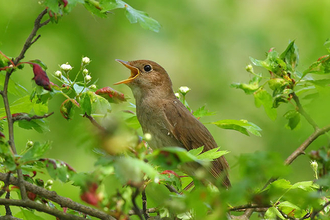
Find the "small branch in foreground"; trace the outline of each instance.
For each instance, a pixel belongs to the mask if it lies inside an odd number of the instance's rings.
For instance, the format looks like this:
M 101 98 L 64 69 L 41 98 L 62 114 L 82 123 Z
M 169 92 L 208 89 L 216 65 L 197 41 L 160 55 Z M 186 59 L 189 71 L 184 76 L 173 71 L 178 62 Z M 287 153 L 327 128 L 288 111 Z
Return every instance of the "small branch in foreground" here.
M 105 133 L 107 133 L 107 130 L 103 127 L 91 116 L 85 113 L 83 117 L 85 117 L 89 119 L 91 123 L 101 131 Z
M 139 220 L 143 220 L 143 217 L 137 204 L 136 203 L 136 198 L 138 195 L 140 191 L 138 188 L 137 188 L 135 192 L 132 195 L 132 201 L 134 213 L 141 219 Z
M 145 219 L 149 219 L 150 217 L 148 213 L 147 206 L 147 199 L 145 189 L 142 191 L 142 206 L 143 214 Z
M 1 205 L 10 206 L 16 206 L 28 208 L 31 208 L 41 212 L 47 213 L 54 216 L 58 217 L 59 219 L 68 220 L 85 220 L 86 218 L 81 217 L 66 213 L 65 213 L 54 208 L 51 208 L 45 205 L 31 201 L 32 200 L 25 200 L 5 199 L 1 199 L 0 197 L 0 203 Z
M 326 132 L 330 131 L 330 125 L 328 125 L 324 127 L 320 129 L 321 128 L 317 128 L 302 144 L 285 160 L 285 165 L 290 165 L 299 155 L 304 154 L 304 152 L 309 145 L 316 139 L 321 135 L 325 134 Z
M 52 191 L 49 191 L 44 188 L 34 185 L 28 182 L 24 181 L 24 185 L 28 191 L 33 192 L 33 193 L 50 200 L 57 203 L 63 207 L 67 207 L 67 208 L 81 212 L 88 215 L 96 217 L 103 220 L 113 220 L 114 218 L 109 215 L 108 214 L 101 211 L 81 204 L 73 201 L 72 200 L 65 197 L 59 196 L 56 192 Z M 9 182 L 10 185 L 13 185 L 18 186 L 18 179 L 14 177 L 10 177 Z M 7 174 L 1 173 L 0 174 L 0 181 L 5 181 L 6 177 L 7 179 Z
M 314 210 L 314 213 L 313 211 L 310 217 L 312 220 L 315 219 L 316 215 L 323 210 L 328 206 L 330 205 L 330 201 L 329 201 L 325 203 L 322 208 L 318 210 Z
M 248 209 L 255 209 L 255 211 L 260 210 L 258 211 L 263 211 L 268 209 L 269 208 L 273 206 L 271 205 L 267 205 L 251 204 L 247 204 L 245 205 L 237 206 L 229 208 L 228 211 L 244 211 L 244 212 Z
M 13 122 L 17 121 L 22 120 L 30 121 L 34 119 L 41 119 L 46 118 L 52 115 L 53 113 L 54 115 L 54 112 L 50 112 L 52 113 L 42 115 L 42 116 L 37 115 L 29 116 L 28 114 L 24 114 L 26 113 L 16 115 L 12 118 Z

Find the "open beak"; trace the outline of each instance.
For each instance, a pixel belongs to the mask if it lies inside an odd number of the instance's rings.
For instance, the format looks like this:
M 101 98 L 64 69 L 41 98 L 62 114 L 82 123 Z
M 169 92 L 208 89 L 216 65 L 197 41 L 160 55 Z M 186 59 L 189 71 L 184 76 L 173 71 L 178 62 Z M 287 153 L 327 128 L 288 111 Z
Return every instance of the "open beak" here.
M 129 83 L 135 79 L 139 74 L 140 73 L 138 68 L 135 67 L 129 64 L 129 62 L 118 59 L 116 59 L 116 61 L 122 64 L 126 67 L 131 70 L 131 75 L 128 79 L 120 81 L 114 84 L 114 85 L 123 84 L 123 83 L 125 84 Z

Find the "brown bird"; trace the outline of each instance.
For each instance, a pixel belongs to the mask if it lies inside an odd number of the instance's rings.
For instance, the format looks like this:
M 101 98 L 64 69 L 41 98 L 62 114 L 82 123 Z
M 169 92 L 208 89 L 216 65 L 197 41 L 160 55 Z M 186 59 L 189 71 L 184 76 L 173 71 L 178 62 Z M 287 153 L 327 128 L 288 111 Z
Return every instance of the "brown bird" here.
M 151 134 L 151 140 L 147 142 L 153 148 L 157 148 L 169 146 L 178 146 L 189 150 L 204 146 L 204 152 L 218 147 L 217 144 L 209 131 L 177 98 L 173 92 L 171 80 L 165 69 L 155 62 L 147 60 L 140 60 L 125 62 L 127 61 L 117 60 L 131 70 L 131 75 L 128 79 L 115 83 L 115 85 L 124 83 L 130 87 L 136 101 L 136 109 L 137 117 L 142 127 L 143 133 L 147 133 Z M 228 176 L 228 171 L 229 167 L 226 160 L 224 156 L 212 161 L 212 166 L 209 172 L 216 178 L 221 177 L 224 186 L 229 187 L 230 183 Z

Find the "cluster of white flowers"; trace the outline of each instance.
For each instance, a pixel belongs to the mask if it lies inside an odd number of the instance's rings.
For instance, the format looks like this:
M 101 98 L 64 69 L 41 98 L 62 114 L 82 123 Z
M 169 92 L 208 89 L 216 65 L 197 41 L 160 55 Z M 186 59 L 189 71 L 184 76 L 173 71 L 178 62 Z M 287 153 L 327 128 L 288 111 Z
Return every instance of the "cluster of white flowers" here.
M 191 89 L 189 87 L 185 86 L 181 86 L 179 89 L 180 93 L 184 95 L 188 93 Z
M 65 71 L 69 71 L 72 70 L 73 67 L 67 63 L 66 64 L 62 64 L 60 67 L 61 69 Z

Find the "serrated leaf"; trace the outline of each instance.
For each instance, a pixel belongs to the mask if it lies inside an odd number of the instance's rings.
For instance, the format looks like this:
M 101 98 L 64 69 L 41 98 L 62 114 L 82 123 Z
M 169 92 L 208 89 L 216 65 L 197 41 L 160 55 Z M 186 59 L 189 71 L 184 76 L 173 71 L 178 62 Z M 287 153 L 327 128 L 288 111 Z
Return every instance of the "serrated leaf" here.
M 137 129 L 141 127 L 141 126 L 138 120 L 136 115 L 135 115 L 131 117 L 130 117 L 126 119 L 125 118 L 125 123 L 130 127 L 134 129 Z
M 84 115 L 86 113 L 87 115 L 91 115 L 92 111 L 91 100 L 90 95 L 89 97 L 88 93 L 83 93 L 80 99 L 80 103 L 81 109 Z
M 123 93 L 121 93 L 110 87 L 103 87 L 105 88 L 98 89 L 95 93 L 100 96 L 101 96 L 106 99 L 111 103 L 119 103 L 127 101 Z
M 266 212 L 264 218 L 265 219 L 277 219 L 278 216 L 281 219 L 285 220 L 285 217 L 281 214 L 279 210 L 278 210 L 274 207 L 270 207 Z
M 249 82 L 249 84 L 241 83 L 233 83 L 232 82 L 231 87 L 239 89 L 241 89 L 247 94 L 251 94 L 258 90 L 259 88 L 259 83 L 261 79 L 262 78 L 258 76 L 254 76 Z
M 103 97 L 98 95 L 93 92 L 89 91 L 89 95 L 91 98 L 92 110 L 92 114 L 106 114 L 111 111 L 111 106 L 109 102 Z
M 16 214 L 15 215 L 16 218 L 25 219 L 41 220 L 43 220 L 45 219 L 35 214 L 32 210 L 20 208 L 21 211 Z
M 210 111 L 206 109 L 205 110 L 206 106 L 203 106 L 201 107 L 195 111 L 194 110 L 193 114 L 196 118 L 200 118 L 206 116 L 211 116 L 216 114 L 216 112 L 210 112 Z
M 13 95 L 18 96 L 26 95 L 27 93 L 27 92 L 26 88 L 25 88 L 16 82 L 11 79 L 9 79 L 8 86 L 8 92 Z M 2 73 L 0 73 L 0 90 L 3 90 L 3 87 L 5 79 L 5 75 Z
M 212 149 L 205 152 L 201 154 L 197 155 L 197 159 L 201 160 L 212 161 L 215 159 L 216 159 L 224 155 L 229 153 L 229 151 L 219 151 L 220 147 L 218 147 L 213 149 Z
M 22 156 L 19 160 L 19 162 L 24 163 L 30 161 L 36 161 L 41 158 L 44 154 L 46 152 L 50 149 L 50 142 L 45 142 L 47 143 L 42 144 L 38 142 L 35 142 L 32 147 L 27 150 Z
M 202 154 L 202 152 L 204 148 L 204 146 L 201 146 L 201 147 L 194 149 L 188 151 L 189 153 L 197 157 L 201 152 Z
M 119 8 L 124 8 L 125 6 L 125 2 L 121 1 L 111 0 L 100 0 L 100 7 L 102 8 L 101 12 L 105 12 Z
M 238 131 L 248 136 L 249 136 L 249 132 L 257 136 L 261 136 L 260 132 L 258 131 L 261 131 L 261 128 L 254 124 L 245 120 L 233 120 L 228 119 L 224 120 L 221 120 L 214 122 L 211 123 L 214 124 L 219 127 L 225 129 L 230 129 Z
M 44 163 L 45 165 L 49 175 L 55 180 L 58 179 L 63 182 L 65 183 L 71 180 L 72 177 L 76 174 L 74 170 L 66 164 L 60 161 L 56 161 L 52 159 L 48 159 L 44 161 Z
M 300 219 L 304 217 L 307 213 L 306 211 L 301 209 L 301 208 L 294 204 L 289 202 L 290 201 L 284 201 L 278 204 L 278 208 L 284 213 L 288 215 L 293 218 L 298 218 Z
M 284 88 L 287 84 L 288 86 L 288 82 L 281 78 L 273 78 L 268 81 L 269 88 L 271 88 L 273 90 L 278 90 Z
M 313 63 L 312 64 L 308 69 L 303 72 L 303 76 L 307 75 L 308 73 L 319 74 L 329 74 L 330 72 L 330 55 L 325 55 L 321 57 L 318 60 Z
M 292 189 L 301 189 L 305 191 L 313 191 L 318 189 L 319 187 L 312 181 L 301 181 L 303 182 L 298 182 L 294 184 L 293 183 Z
M 38 132 L 40 133 L 44 133 L 45 132 L 50 131 L 48 125 L 45 120 L 41 119 L 34 119 L 29 121 L 25 120 L 19 120 L 18 123 L 19 127 L 23 128 L 28 130 L 33 129 Z
M 93 14 L 97 16 L 102 18 L 106 18 L 107 16 L 106 12 L 102 11 L 101 7 L 100 6 L 99 2 L 95 1 L 85 1 L 84 7 Z
M 160 24 L 156 20 L 152 18 L 145 12 L 137 10 L 126 4 L 125 3 L 126 15 L 126 16 L 131 23 L 137 23 L 137 22 L 145 29 L 147 29 L 155 32 L 159 32 L 160 28 L 161 28 Z M 118 0 L 119 2 L 122 0 Z
M 272 120 L 275 120 L 277 116 L 277 111 L 274 107 L 273 109 L 273 101 L 272 97 L 266 90 L 262 89 L 260 89 L 254 93 L 255 103 L 256 107 L 260 108 L 258 107 L 264 106 L 266 113 Z
M 284 116 L 287 120 L 288 118 L 288 122 L 286 126 L 292 130 L 296 128 L 300 121 L 300 113 L 298 111 L 294 110 L 291 110 L 287 112 L 284 115 Z
M 294 41 L 291 41 L 286 49 L 280 56 L 280 58 L 286 62 L 287 66 L 288 68 L 289 66 L 289 70 L 293 72 L 298 65 L 299 61 L 299 57 L 298 48 Z
M 55 13 L 58 13 L 59 11 L 59 5 L 58 0 L 46 0 L 42 3 L 52 11 Z

